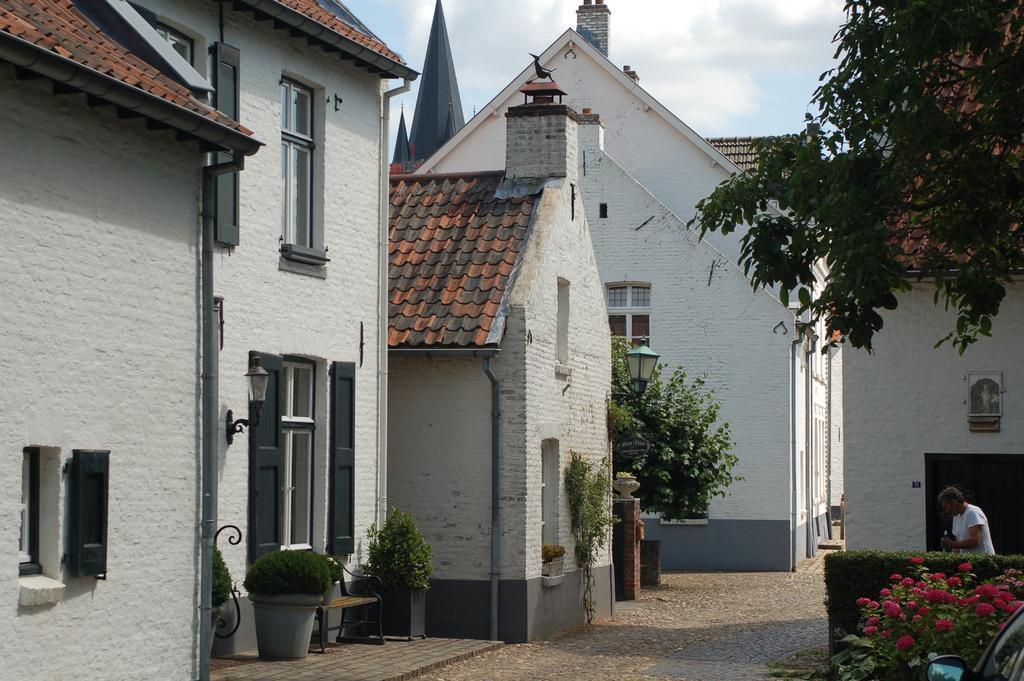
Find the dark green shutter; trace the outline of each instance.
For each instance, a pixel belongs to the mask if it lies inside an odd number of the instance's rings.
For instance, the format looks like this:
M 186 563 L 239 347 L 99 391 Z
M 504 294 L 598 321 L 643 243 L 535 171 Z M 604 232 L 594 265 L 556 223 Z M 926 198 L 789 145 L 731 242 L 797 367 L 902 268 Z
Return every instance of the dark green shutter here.
M 265 402 L 259 424 L 249 429 L 250 456 L 249 475 L 250 486 L 249 497 L 249 558 L 252 563 L 263 555 L 280 550 L 281 541 L 281 504 L 284 476 L 280 421 L 280 382 L 282 359 L 278 356 L 253 352 L 251 356 L 259 356 L 262 367 L 270 374 Z
M 218 42 L 211 47 L 214 94 L 214 105 L 216 109 L 235 120 L 239 120 L 240 110 L 240 53 L 237 48 Z M 235 246 L 239 244 L 239 174 L 236 172 L 217 176 L 215 187 L 215 239 L 224 245 Z M 232 160 L 232 154 L 223 152 L 215 154 L 215 162 L 219 164 Z
M 105 575 L 107 571 L 107 544 L 109 465 L 109 451 L 95 451 L 73 450 L 69 483 L 69 544 L 68 563 L 71 575 L 75 577 Z
M 339 363 L 332 364 L 331 377 L 331 461 L 330 494 L 331 519 L 329 552 L 336 555 L 354 554 L 354 474 L 355 462 L 354 455 L 355 363 Z

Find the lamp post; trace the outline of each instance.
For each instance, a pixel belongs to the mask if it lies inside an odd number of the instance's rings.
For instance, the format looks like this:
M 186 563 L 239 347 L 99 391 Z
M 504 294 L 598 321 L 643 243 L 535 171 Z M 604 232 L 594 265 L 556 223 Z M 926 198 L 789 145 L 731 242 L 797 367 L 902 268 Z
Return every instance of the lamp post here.
M 249 370 L 246 375 L 248 382 L 250 410 L 252 415 L 251 419 L 242 419 L 234 420 L 232 410 L 226 410 L 226 438 L 229 445 L 233 443 L 234 434 L 241 433 L 245 427 L 254 427 L 259 424 L 263 405 L 265 401 L 270 375 L 260 364 L 260 358 L 256 356 L 252 358 Z
M 639 397 L 643 395 L 656 370 L 660 356 L 645 345 L 641 345 L 634 348 L 626 353 L 626 359 L 632 387 L 635 396 Z

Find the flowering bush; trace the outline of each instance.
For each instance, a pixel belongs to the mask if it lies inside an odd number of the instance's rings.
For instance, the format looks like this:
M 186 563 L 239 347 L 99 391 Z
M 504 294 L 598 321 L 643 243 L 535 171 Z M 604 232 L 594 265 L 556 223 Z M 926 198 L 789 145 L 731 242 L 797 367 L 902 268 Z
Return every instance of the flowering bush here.
M 913 557 L 906 575 L 897 573 L 891 574 L 889 586 L 882 588 L 876 598 L 863 597 L 856 600 L 861 615 L 860 636 L 850 636 L 843 640 L 849 647 L 832 660 L 837 679 L 924 679 L 924 670 L 929 659 L 940 654 L 956 654 L 971 662 L 975 661 L 1011 614 L 1021 607 L 1021 597 L 1024 593 L 1024 580 L 1020 571 L 1011 569 L 995 579 L 973 586 L 977 580 L 970 562 L 961 562 L 956 575 L 928 571 L 921 557 Z

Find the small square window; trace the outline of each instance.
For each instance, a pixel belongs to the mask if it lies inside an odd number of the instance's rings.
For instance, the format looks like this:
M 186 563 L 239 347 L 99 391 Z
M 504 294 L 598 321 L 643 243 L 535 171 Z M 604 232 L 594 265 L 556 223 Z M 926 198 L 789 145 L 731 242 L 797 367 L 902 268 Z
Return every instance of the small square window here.
M 194 65 L 194 41 L 189 37 L 183 33 L 161 23 L 157 23 L 154 27 L 157 33 L 167 41 L 175 51 L 186 61 L 191 65 Z
M 613 308 L 626 307 L 627 303 L 628 287 L 610 287 L 608 290 L 608 306 Z

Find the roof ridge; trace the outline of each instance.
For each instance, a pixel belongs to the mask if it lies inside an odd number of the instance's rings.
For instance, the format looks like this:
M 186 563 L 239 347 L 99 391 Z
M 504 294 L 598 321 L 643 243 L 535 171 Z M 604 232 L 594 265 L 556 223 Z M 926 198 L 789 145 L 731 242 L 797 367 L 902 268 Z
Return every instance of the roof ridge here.
M 406 180 L 410 180 L 423 181 L 433 179 L 455 179 L 485 177 L 503 177 L 505 174 L 505 170 L 491 170 L 487 171 L 471 171 L 444 173 L 428 173 L 422 174 L 412 173 L 392 174 L 390 178 L 392 182 Z

